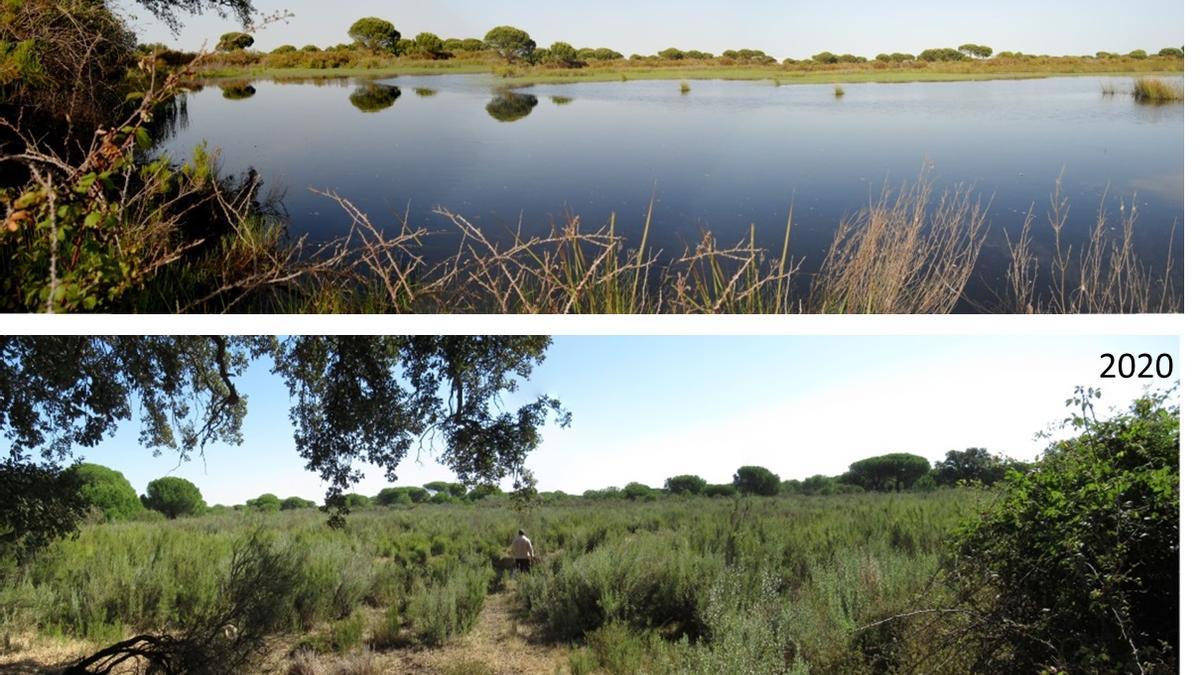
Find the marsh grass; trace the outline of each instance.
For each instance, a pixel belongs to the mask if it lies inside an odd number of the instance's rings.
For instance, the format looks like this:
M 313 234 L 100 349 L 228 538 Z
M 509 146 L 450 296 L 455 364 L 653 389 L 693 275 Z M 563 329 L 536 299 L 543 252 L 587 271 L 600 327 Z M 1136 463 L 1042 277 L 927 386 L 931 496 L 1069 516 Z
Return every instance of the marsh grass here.
M 993 300 L 965 295 L 987 238 L 988 207 L 964 185 L 936 192 L 926 169 L 911 184 L 884 188 L 868 206 L 840 223 L 816 272 L 802 275 L 805 261 L 793 255 L 794 204 L 782 226 L 783 244 L 775 258 L 759 243 L 759 228 L 751 224 L 746 238 L 733 244 L 720 244 L 712 232 L 704 231 L 674 259 L 648 245 L 655 215 L 652 197 L 638 238 L 619 236 L 615 213 L 605 226 L 589 231 L 574 217 L 542 234 L 527 234 L 520 225 L 506 237 L 491 235 L 473 221 L 443 208 L 436 211 L 450 226 L 445 232 L 410 228 L 404 215 L 397 232 L 387 235 L 351 203 L 329 192 L 351 220 L 346 238 L 329 249 L 343 262 L 338 273 L 320 269 L 298 296 L 322 303 L 320 310 L 402 312 L 562 314 L 721 313 L 862 313 L 924 314 L 956 312 L 966 306 L 983 312 L 1133 313 L 1182 311 L 1182 298 L 1171 282 L 1176 263 L 1170 249 L 1161 269 L 1151 269 L 1136 253 L 1133 236 L 1138 213 L 1135 203 L 1119 206 L 1121 235 L 1113 237 L 1109 212 L 1101 208 L 1084 242 L 1068 241 L 1066 223 L 1069 210 L 1060 185 L 1053 194 L 1051 221 L 1054 251 L 1034 253 L 1032 211 L 1017 234 L 1004 233 L 1009 262 L 1002 289 Z M 438 264 L 427 264 L 420 252 L 424 243 L 431 237 L 458 237 L 457 253 Z M 1039 275 L 1039 266 L 1053 270 L 1050 278 Z
M 841 98 L 845 96 L 845 91 L 841 85 L 836 85 L 834 88 L 834 97 Z
M 1183 101 L 1184 93 L 1182 85 L 1171 83 L 1158 78 L 1142 77 L 1134 81 L 1132 92 L 1136 101 L 1143 103 L 1167 103 Z
M 914 182 L 895 190 L 885 187 L 877 200 L 840 224 L 824 261 L 811 286 L 807 311 L 819 313 L 890 314 L 932 314 L 952 312 L 961 300 L 984 244 L 987 210 L 966 186 L 950 189 L 935 198 L 927 170 Z
M 1084 241 L 1074 244 L 1067 242 L 1065 236 L 1071 209 L 1060 177 L 1050 198 L 1047 222 L 1053 234 L 1053 252 L 1044 263 L 1034 254 L 1032 231 L 1035 222 L 1034 207 L 1030 209 L 1016 238 L 1005 234 L 1011 262 L 1006 273 L 1006 291 L 1003 301 L 1004 310 L 1014 313 L 1113 314 L 1177 313 L 1183 311 L 1183 300 L 1173 283 L 1175 226 L 1171 229 L 1168 248 L 1162 270 L 1155 271 L 1142 261 L 1135 250 L 1134 235 L 1138 214 L 1136 196 L 1128 202 L 1119 200 L 1115 225 L 1111 225 L 1107 193 L 1101 197 L 1098 212 Z M 1047 269 L 1049 281 L 1048 290 L 1039 292 L 1043 263 Z
M 436 212 L 451 225 L 451 232 L 459 237 L 458 253 L 440 264 L 425 266 L 415 251 L 392 245 L 386 254 L 372 255 L 356 283 L 369 283 L 394 311 L 617 314 L 672 313 L 800 312 L 791 282 L 798 272 L 798 263 L 790 259 L 787 243 L 780 259 L 771 259 L 755 240 L 755 228 L 751 228 L 749 238 L 731 246 L 720 246 L 711 232 L 702 234 L 700 242 L 671 261 L 648 245 L 654 210 L 651 201 L 636 248 L 616 231 L 615 214 L 604 228 L 588 232 L 575 217 L 541 235 L 525 235 L 519 227 L 508 240 L 497 240 L 465 217 L 441 208 Z M 351 230 L 388 241 L 359 209 L 332 194 L 354 221 Z M 402 222 L 400 236 L 414 242 L 428 233 L 411 230 Z M 785 242 L 791 239 L 791 214 L 785 226 Z
M 690 93 L 693 90 L 688 82 L 685 81 L 680 83 L 680 93 L 685 95 Z

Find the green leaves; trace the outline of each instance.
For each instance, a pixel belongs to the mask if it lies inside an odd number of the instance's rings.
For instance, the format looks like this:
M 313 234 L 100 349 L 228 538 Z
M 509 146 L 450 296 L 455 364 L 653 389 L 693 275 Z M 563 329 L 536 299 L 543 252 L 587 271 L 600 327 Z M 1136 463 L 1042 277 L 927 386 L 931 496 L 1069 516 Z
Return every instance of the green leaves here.
M 975 670 L 1011 669 L 1018 671 L 1132 671 L 1151 663 L 1173 663 L 1178 650 L 1179 518 L 1179 411 L 1164 394 L 1149 395 L 1113 419 L 1097 420 L 1090 406 L 1100 392 L 1080 388 L 1070 402 L 1081 409 L 1068 422 L 1083 430 L 1078 437 L 1052 445 L 1034 471 L 1027 474 L 1009 472 L 1006 494 L 995 512 L 968 527 L 958 538 L 951 574 L 970 609 L 983 623 L 974 633 L 991 636 L 979 640 Z

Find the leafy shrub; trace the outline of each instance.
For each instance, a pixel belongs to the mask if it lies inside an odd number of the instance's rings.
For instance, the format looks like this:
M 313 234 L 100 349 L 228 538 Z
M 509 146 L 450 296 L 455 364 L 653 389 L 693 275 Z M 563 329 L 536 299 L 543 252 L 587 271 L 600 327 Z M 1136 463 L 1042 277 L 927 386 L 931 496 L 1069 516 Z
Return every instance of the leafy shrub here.
M 534 616 L 545 625 L 548 633 L 560 639 L 575 640 L 609 622 L 624 622 L 635 628 L 677 626 L 685 633 L 698 633 L 701 627 L 700 606 L 703 595 L 718 566 L 716 558 L 690 550 L 685 540 L 670 536 L 634 535 L 623 541 L 608 543 L 548 571 L 544 567 L 520 578 L 519 590 Z
M 339 544 L 337 540 L 309 542 L 300 539 L 295 542 L 296 548 L 304 550 L 300 579 L 294 592 L 294 605 L 299 626 L 308 628 L 323 620 L 346 618 L 361 604 L 371 586 L 373 579 L 370 561 L 357 553 L 353 548 Z
M 707 485 L 707 481 L 698 476 L 692 475 L 680 475 L 669 478 L 665 481 L 664 488 L 671 494 L 680 494 L 697 495 L 701 494 Z
M 738 493 L 737 488 L 731 484 L 714 484 L 705 486 L 703 493 L 705 497 L 735 497 Z
M 372 648 L 379 650 L 393 649 L 403 646 L 406 642 L 404 634 L 405 624 L 404 617 L 398 607 L 392 606 L 387 609 L 383 616 L 376 621 L 372 629 L 372 634 L 370 642 Z
M 622 495 L 625 499 L 632 500 L 646 500 L 653 499 L 655 495 L 654 490 L 647 485 L 635 482 L 631 482 L 624 487 L 622 491 Z
M 780 490 L 780 477 L 763 467 L 755 466 L 744 466 L 739 468 L 734 477 L 733 485 L 740 493 L 764 496 L 773 496 L 778 494 Z
M 246 502 L 247 506 L 257 511 L 270 512 L 279 512 L 283 506 L 281 501 L 275 494 L 267 493 L 255 498 L 251 499 Z
M 477 619 L 486 597 L 490 572 L 482 566 L 458 567 L 443 581 L 418 582 L 408 603 L 406 612 L 416 637 L 421 643 L 432 646 L 443 645 L 453 637 L 469 631 Z
M 392 487 L 381 489 L 375 499 L 376 503 L 381 506 L 404 506 L 413 503 L 410 493 L 409 488 Z M 426 494 L 424 490 L 420 489 L 422 494 Z
M 89 506 L 101 510 L 108 521 L 125 520 L 144 510 L 135 490 L 122 473 L 104 466 L 83 463 L 75 466 L 71 470 L 79 479 L 81 483 L 80 491 L 84 500 Z
M 393 52 L 401 36 L 392 23 L 375 17 L 365 17 L 356 21 L 347 32 L 355 44 L 365 49 L 375 52 Z
M 1080 435 L 1053 445 L 1033 473 L 1009 473 L 1009 488 L 1002 503 L 964 530 L 957 543 L 954 576 L 966 601 L 983 625 L 965 634 L 976 650 L 975 670 L 1054 670 L 1074 672 L 1175 670 L 1179 641 L 1180 537 L 1179 409 L 1160 394 L 1137 401 L 1129 411 L 1102 422 L 1094 417 L 1092 392 L 1080 392 L 1073 401 L 1082 410 L 1071 421 Z
M 731 567 L 720 574 L 709 591 L 702 619 L 710 637 L 706 642 L 694 644 L 683 656 L 685 672 L 718 675 L 727 674 L 748 675 L 807 672 L 796 659 L 796 647 L 789 635 L 801 618 L 780 593 L 781 580 L 766 574 L 760 577 Z
M 316 504 L 312 501 L 293 496 L 285 499 L 279 505 L 280 509 L 285 511 L 289 510 L 308 509 L 315 508 Z
M 146 507 L 162 513 L 168 518 L 173 519 L 181 516 L 196 515 L 203 513 L 206 507 L 199 489 L 193 484 L 185 479 L 176 477 L 165 477 L 150 482 L 147 487 L 147 491 L 143 499 L 143 503 Z
M 216 47 L 217 51 L 224 52 L 228 52 L 249 49 L 255 42 L 254 37 L 246 33 L 238 32 L 230 32 L 221 36 Z
M 348 618 L 335 622 L 331 627 L 331 648 L 340 655 L 362 646 L 363 636 L 365 628 L 365 620 L 361 612 L 356 611 Z

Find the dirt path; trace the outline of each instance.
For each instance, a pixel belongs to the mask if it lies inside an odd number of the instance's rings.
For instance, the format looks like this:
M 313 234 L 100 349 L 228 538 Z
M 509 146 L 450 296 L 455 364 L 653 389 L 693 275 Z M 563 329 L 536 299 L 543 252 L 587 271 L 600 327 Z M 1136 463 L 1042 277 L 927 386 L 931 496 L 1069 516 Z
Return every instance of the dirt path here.
M 467 635 L 459 637 L 443 648 L 386 655 L 399 657 L 396 661 L 385 659 L 389 669 L 394 666 L 402 668 L 404 672 L 428 674 L 457 673 L 480 675 L 485 673 L 535 675 L 548 675 L 567 672 L 567 651 L 564 647 L 541 644 L 537 639 L 535 628 L 522 620 L 518 611 L 515 592 L 509 587 L 500 593 L 487 596 L 477 623 Z

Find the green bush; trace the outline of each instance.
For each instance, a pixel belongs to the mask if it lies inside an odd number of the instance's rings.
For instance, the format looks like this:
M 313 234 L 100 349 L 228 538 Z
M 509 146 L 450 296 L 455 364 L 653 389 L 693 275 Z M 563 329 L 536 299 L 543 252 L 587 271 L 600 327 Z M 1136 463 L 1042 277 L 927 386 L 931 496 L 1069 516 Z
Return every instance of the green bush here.
M 703 493 L 705 497 L 732 497 L 737 496 L 738 492 L 737 488 L 731 484 L 714 484 L 705 486 Z
M 282 508 L 282 501 L 275 495 L 270 493 L 266 493 L 256 498 L 251 499 L 246 502 L 246 505 L 253 510 L 265 512 L 279 512 Z
M 348 34 L 356 45 L 373 52 L 394 52 L 401 35 L 392 23 L 376 17 L 366 17 L 356 21 L 349 29 Z
M 1073 420 L 1079 436 L 1053 445 L 1035 470 L 1027 474 L 1010 473 L 1004 501 L 968 527 L 957 540 L 954 579 L 980 626 L 967 634 L 975 649 L 974 670 L 1093 672 L 1174 671 L 1179 649 L 1180 534 L 1179 409 L 1164 396 L 1151 396 L 1137 402 L 1129 411 L 1102 422 L 1094 418 L 1092 392 L 1080 392 L 1075 401 L 1082 410 Z
M 232 32 L 221 35 L 215 50 L 222 52 L 228 52 L 249 49 L 255 42 L 254 37 L 246 33 L 238 32 Z
M 666 479 L 664 485 L 664 489 L 671 494 L 680 495 L 698 495 L 702 493 L 707 485 L 707 481 L 698 476 L 692 475 L 680 475 Z
M 412 47 L 409 51 L 409 54 L 418 56 L 429 59 L 440 59 L 447 56 L 445 44 L 442 39 L 432 33 L 424 32 L 419 34 L 414 38 Z
M 628 500 L 649 500 L 655 497 L 655 491 L 647 485 L 635 482 L 631 482 L 622 489 L 622 496 Z
M 779 494 L 781 484 L 780 477 L 763 467 L 755 466 L 744 466 L 739 468 L 734 477 L 733 485 L 740 493 L 763 496 L 774 496 Z
M 293 496 L 285 499 L 280 502 L 279 505 L 280 510 L 289 511 L 287 510 L 310 509 L 315 508 L 316 506 L 315 502 L 298 497 Z
M 414 502 L 410 495 L 409 488 L 393 487 L 381 489 L 375 499 L 376 504 L 383 506 L 405 506 Z M 420 489 L 422 494 L 426 494 L 424 490 Z
M 624 622 L 635 628 L 655 628 L 673 625 L 686 633 L 695 634 L 701 630 L 700 611 L 701 598 L 720 563 L 715 558 L 690 549 L 682 538 L 671 536 L 634 535 L 622 541 L 603 545 L 590 552 L 548 570 L 544 567 L 520 578 L 519 590 L 534 616 L 544 624 L 548 633 L 560 639 L 575 640 L 609 622 Z
M 346 653 L 361 646 L 364 638 L 365 620 L 361 612 L 355 612 L 348 618 L 335 622 L 331 627 L 331 638 L 330 643 L 332 650 L 340 654 Z
M 89 507 L 99 509 L 109 521 L 126 520 L 144 510 L 135 490 L 122 473 L 100 465 L 81 463 L 70 469 L 81 482 L 80 493 Z
M 483 606 L 489 583 L 491 570 L 480 565 L 471 567 L 456 567 L 444 581 L 418 582 L 408 602 L 406 612 L 416 637 L 422 644 L 433 646 L 443 645 L 453 637 L 467 632 L 473 627 Z
M 147 487 L 146 495 L 142 499 L 144 506 L 162 513 L 170 519 L 186 516 L 202 514 L 206 510 L 206 505 L 198 488 L 188 480 L 176 477 L 165 477 L 150 482 Z
M 537 45 L 527 32 L 511 26 L 498 26 L 487 33 L 484 39 L 486 46 L 495 51 L 510 64 L 519 61 L 532 62 Z

